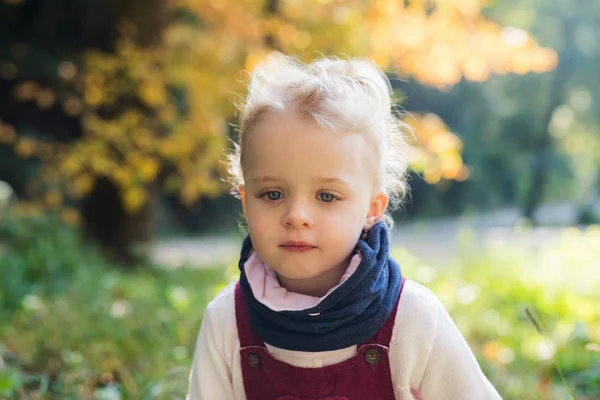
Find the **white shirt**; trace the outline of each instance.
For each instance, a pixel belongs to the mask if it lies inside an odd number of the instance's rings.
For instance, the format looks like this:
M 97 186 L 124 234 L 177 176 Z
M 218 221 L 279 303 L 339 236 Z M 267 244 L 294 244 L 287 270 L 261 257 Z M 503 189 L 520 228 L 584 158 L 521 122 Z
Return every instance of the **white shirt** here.
M 482 372 L 471 350 L 442 304 L 432 292 L 417 283 L 407 279 L 399 302 L 389 353 L 392 380 L 396 399 L 409 400 L 477 400 L 500 399 L 500 396 Z M 198 338 L 189 380 L 188 400 L 246 400 L 240 357 L 240 350 L 235 313 L 235 284 L 229 284 L 208 304 Z M 353 357 L 357 351 L 357 346 L 332 351 L 318 352 L 304 352 L 281 349 L 265 344 L 274 358 L 295 366 L 316 368 L 338 363 Z

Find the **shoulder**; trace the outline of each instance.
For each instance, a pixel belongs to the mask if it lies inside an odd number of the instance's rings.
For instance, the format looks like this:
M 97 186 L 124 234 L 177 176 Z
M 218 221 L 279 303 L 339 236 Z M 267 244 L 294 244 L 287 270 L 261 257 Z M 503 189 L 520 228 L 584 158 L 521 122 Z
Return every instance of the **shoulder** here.
M 398 310 L 398 312 L 413 314 L 419 314 L 426 318 L 431 315 L 435 318 L 435 317 L 439 310 L 444 308 L 438 297 L 428 288 L 410 279 L 406 279 L 402 292 Z
M 207 305 L 204 319 L 208 318 L 211 323 L 213 322 L 226 323 L 230 320 L 235 322 L 235 292 L 236 282 L 228 284 L 218 292 L 214 298 Z
M 235 309 L 235 288 L 237 282 L 233 282 L 228 284 L 220 290 L 212 300 L 208 304 L 206 310 L 212 314 L 234 313 Z
M 237 327 L 235 313 L 235 290 L 236 282 L 229 284 L 219 291 L 215 297 L 209 302 L 206 308 L 202 324 L 202 329 L 207 331 L 216 343 L 213 344 L 226 351 L 230 351 L 237 340 Z
M 198 337 L 191 371 L 189 379 L 189 386 L 188 399 L 243 399 L 243 380 L 241 374 L 239 355 L 239 342 L 237 338 L 237 328 L 235 320 L 235 284 L 229 284 L 220 290 L 217 294 L 207 305 Z
M 432 291 L 416 282 L 407 279 L 404 284 L 395 320 L 390 346 L 390 362 L 395 385 L 401 393 L 409 394 L 411 389 L 420 387 L 435 340 L 440 311 L 444 307 Z
M 439 315 L 444 309 L 444 307 L 439 299 L 431 290 L 420 284 L 412 280 L 406 279 L 402 292 L 395 321 L 394 334 L 394 339 L 402 340 L 412 347 L 426 351 L 430 350 L 436 332 Z

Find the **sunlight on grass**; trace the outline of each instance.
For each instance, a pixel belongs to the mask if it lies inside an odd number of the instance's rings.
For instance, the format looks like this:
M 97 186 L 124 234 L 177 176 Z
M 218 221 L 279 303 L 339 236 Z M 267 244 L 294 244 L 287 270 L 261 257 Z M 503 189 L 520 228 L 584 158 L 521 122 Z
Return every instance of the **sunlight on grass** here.
M 597 288 L 600 282 L 600 227 L 593 226 L 583 230 L 571 228 L 564 231 L 557 242 L 533 251 L 519 247 L 495 244 L 477 250 L 471 241 L 465 239 L 460 258 L 449 262 L 448 267 L 435 269 L 413 257 L 407 249 L 394 249 L 393 256 L 401 262 L 405 275 L 425 285 L 435 292 L 444 303 L 474 350 L 484 369 L 505 399 L 567 399 L 566 389 L 553 362 L 554 356 L 565 373 L 567 381 L 578 399 L 600 399 L 600 292 Z M 546 331 L 546 338 L 538 332 L 525 313 L 526 307 L 536 314 Z M 467 231 L 464 236 L 474 238 Z
M 30 221 L 1 231 L 9 246 L 0 263 L 4 279 L 0 283 L 0 399 L 66 399 L 87 398 L 111 400 L 138 399 L 184 399 L 196 337 L 206 305 L 227 283 L 236 280 L 238 271 L 235 263 L 204 269 L 185 268 L 167 269 L 151 265 L 133 272 L 121 271 L 80 239 L 78 232 L 51 221 Z M 557 360 L 575 397 L 583 400 L 600 398 L 600 292 L 596 289 L 600 280 L 600 227 L 591 227 L 583 231 L 567 228 L 557 242 L 535 251 L 494 243 L 480 249 L 469 232 L 462 233 L 463 247 L 455 260 L 449 260 L 447 267 L 435 268 L 420 261 L 404 249 L 393 249 L 393 256 L 402 264 L 404 275 L 431 288 L 444 303 L 474 350 L 484 370 L 506 399 L 567 399 L 567 393 L 553 361 Z M 527 307 L 545 328 L 546 338 L 538 332 L 525 313 Z

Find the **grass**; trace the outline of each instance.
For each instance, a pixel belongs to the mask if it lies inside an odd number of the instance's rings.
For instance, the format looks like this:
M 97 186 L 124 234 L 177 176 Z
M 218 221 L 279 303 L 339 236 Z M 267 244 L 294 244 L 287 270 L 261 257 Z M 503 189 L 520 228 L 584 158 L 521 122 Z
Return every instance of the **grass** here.
M 0 228 L 0 235 L 10 246 L 0 259 L 0 388 L 0 399 L 166 399 L 175 400 L 184 398 L 196 338 L 206 304 L 227 281 L 234 278 L 235 266 L 216 266 L 212 269 L 165 269 L 151 265 L 135 272 L 123 272 L 82 241 L 78 232 L 46 219 L 13 222 Z M 404 249 L 395 249 L 393 255 L 401 262 L 405 275 L 426 285 L 440 297 L 473 348 L 483 368 L 505 399 L 569 399 L 569 393 L 580 400 L 600 398 L 600 294 L 597 289 L 600 278 L 600 228 L 592 227 L 585 231 L 566 230 L 558 244 L 533 253 L 522 249 L 492 247 L 476 251 L 467 243 L 456 263 L 443 270 L 435 269 L 421 262 Z M 543 328 L 542 334 L 527 317 L 527 308 Z M 555 360 L 565 373 L 562 381 Z
M 146 269 L 133 272 L 123 272 L 107 261 L 93 248 L 83 242 L 76 231 L 58 225 L 52 221 L 30 221 L 10 233 L 10 247 L 0 260 L 0 274 L 5 277 L 0 284 L 0 399 L 183 399 L 187 386 L 188 369 L 192 362 L 193 349 L 205 306 L 226 281 L 226 269 L 201 269 L 185 268 L 166 270 L 150 265 Z
M 403 261 L 404 274 L 431 288 L 444 303 L 475 352 L 483 368 L 505 399 L 570 399 L 570 392 L 577 399 L 600 399 L 600 293 L 597 289 L 600 282 L 600 227 L 593 226 L 585 230 L 566 229 L 556 244 L 552 244 L 537 251 L 498 245 L 478 250 L 466 243 L 458 260 L 446 269 L 434 269 L 414 258 L 405 250 L 397 249 L 393 255 Z M 535 316 L 535 323 L 528 318 L 527 311 Z M 560 370 L 564 371 L 564 381 L 560 375 Z

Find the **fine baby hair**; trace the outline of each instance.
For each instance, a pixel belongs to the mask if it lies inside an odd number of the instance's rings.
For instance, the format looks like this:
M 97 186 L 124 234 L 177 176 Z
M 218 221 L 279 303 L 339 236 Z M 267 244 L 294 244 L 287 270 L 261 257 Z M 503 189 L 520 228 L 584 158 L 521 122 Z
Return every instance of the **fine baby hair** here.
M 392 113 L 393 94 L 389 80 L 377 65 L 367 59 L 355 59 L 345 60 L 327 57 L 305 64 L 292 57 L 275 53 L 252 71 L 246 99 L 239 107 L 240 121 L 238 143 L 234 143 L 234 150 L 228 156 L 229 183 L 233 194 L 239 197 L 238 186 L 243 183 L 244 143 L 252 138 L 251 130 L 265 113 L 292 110 L 310 118 L 325 130 L 335 134 L 351 132 L 363 134 L 375 153 L 376 183 L 389 197 L 389 205 L 383 220 L 390 228 L 394 225 L 390 213 L 400 205 L 408 190 L 406 178 L 407 160 L 405 134 L 409 132 L 408 126 Z

